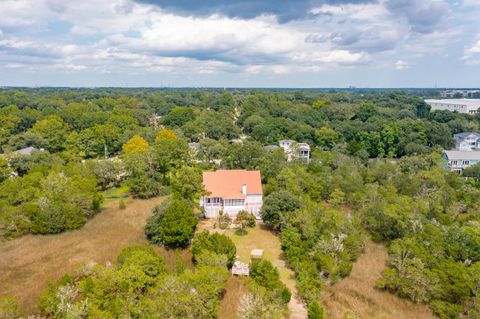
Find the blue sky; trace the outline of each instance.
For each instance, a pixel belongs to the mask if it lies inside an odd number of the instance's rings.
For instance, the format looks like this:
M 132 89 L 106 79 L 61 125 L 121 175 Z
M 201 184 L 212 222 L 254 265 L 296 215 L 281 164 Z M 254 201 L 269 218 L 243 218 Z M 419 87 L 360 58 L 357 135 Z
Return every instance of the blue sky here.
M 60 0 L 0 0 L 0 86 L 138 86 L 291 87 L 432 87 L 480 87 L 480 0 L 242 0 L 84 0 L 80 1 Z

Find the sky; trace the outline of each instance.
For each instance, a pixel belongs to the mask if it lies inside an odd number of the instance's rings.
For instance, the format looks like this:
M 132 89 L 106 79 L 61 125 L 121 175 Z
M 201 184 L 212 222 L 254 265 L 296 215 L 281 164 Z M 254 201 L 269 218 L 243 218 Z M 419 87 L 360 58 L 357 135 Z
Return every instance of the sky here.
M 100 86 L 189 87 L 288 87 L 292 88 L 359 87 L 480 87 L 480 0 L 175 0 L 0 0 L 0 86 L 55 86 L 96 87 Z

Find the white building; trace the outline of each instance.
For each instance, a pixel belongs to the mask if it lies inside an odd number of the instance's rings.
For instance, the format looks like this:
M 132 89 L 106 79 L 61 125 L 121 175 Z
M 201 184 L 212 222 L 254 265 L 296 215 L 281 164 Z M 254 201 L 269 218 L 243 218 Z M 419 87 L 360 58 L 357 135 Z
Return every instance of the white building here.
M 307 163 L 310 159 L 310 155 L 311 151 L 310 146 L 306 143 L 297 143 L 296 141 L 290 140 L 281 140 L 280 142 L 279 140 L 279 145 L 284 151 L 287 156 L 287 161 L 291 161 L 295 159 L 302 159 L 307 161 Z
M 463 151 L 471 151 L 480 150 L 480 133 L 474 132 L 462 132 L 464 133 L 459 133 L 454 135 L 454 138 L 456 142 L 456 146 L 454 147 L 458 150 Z
M 207 218 L 217 218 L 220 211 L 234 218 L 240 211 L 244 210 L 258 217 L 263 203 L 263 194 L 260 171 L 236 170 L 219 170 L 212 172 L 203 172 L 203 183 L 205 188 L 209 194 L 201 198 L 200 203 L 205 212 Z
M 476 164 L 480 161 L 480 151 L 469 151 L 451 150 L 449 151 L 444 151 L 443 156 L 447 161 L 446 165 L 449 169 L 458 173 L 463 173 L 464 169 Z
M 480 99 L 428 99 L 424 101 L 431 106 L 431 110 L 441 110 L 456 111 L 460 113 L 473 114 L 477 113 L 477 112 L 480 107 Z

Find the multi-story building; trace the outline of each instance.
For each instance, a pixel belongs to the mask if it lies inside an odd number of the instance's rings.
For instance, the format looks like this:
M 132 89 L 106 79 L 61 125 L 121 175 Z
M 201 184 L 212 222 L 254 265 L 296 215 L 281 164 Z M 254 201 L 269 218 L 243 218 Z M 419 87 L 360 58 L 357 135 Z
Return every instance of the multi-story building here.
M 472 114 L 476 114 L 480 106 L 480 99 L 428 99 L 424 101 L 429 105 L 430 105 L 432 110 L 441 110 L 456 111 L 460 113 Z
M 474 132 L 462 132 L 464 133 L 459 133 L 454 135 L 454 138 L 456 142 L 456 147 L 455 145 L 456 150 L 465 151 L 475 151 L 480 150 L 480 133 Z
M 279 140 L 279 145 L 284 151 L 287 156 L 287 161 L 291 161 L 295 159 L 302 159 L 307 161 L 307 163 L 310 159 L 310 155 L 311 151 L 310 146 L 306 143 L 297 143 L 296 141 L 290 140 L 281 140 L 280 142 Z
M 452 150 L 444 151 L 443 156 L 447 161 L 446 166 L 451 170 L 461 174 L 465 168 L 467 168 L 480 162 L 480 151 L 472 151 Z
M 220 210 L 231 217 L 235 217 L 240 211 L 244 210 L 258 217 L 263 203 L 263 194 L 260 171 L 236 170 L 219 170 L 212 172 L 203 172 L 203 184 L 208 193 L 200 199 L 200 205 L 204 210 L 207 218 L 218 218 Z

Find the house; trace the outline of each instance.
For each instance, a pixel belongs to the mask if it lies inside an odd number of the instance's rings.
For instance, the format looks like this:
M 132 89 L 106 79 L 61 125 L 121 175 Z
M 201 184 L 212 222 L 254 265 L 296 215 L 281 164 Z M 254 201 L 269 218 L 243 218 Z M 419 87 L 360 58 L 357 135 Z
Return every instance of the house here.
M 446 167 L 453 171 L 462 174 L 464 169 L 476 164 L 476 163 L 480 162 L 480 151 L 474 151 L 452 150 L 444 151 L 443 156 L 447 161 Z
M 202 197 L 200 203 L 201 207 L 205 210 L 205 214 L 207 218 L 217 218 L 220 210 L 232 217 L 236 217 L 238 212 L 244 210 L 253 214 L 258 218 L 263 201 L 263 195 L 260 171 L 236 170 L 218 170 L 216 171 L 203 173 L 203 185 L 209 194 Z
M 456 111 L 460 113 L 472 114 L 476 114 L 480 106 L 480 99 L 428 99 L 424 101 L 429 105 L 430 105 L 432 110 L 447 110 L 452 112 Z
M 471 151 L 480 150 L 480 133 L 474 132 L 462 132 L 464 133 L 455 134 L 454 137 L 456 144 L 455 148 L 458 150 L 465 151 Z
M 287 156 L 287 161 L 291 161 L 295 159 L 300 159 L 305 160 L 308 162 L 310 159 L 310 146 L 306 143 L 297 143 L 296 141 L 285 139 L 287 140 L 283 140 L 279 141 L 279 145 L 284 151 Z
M 24 155 L 29 156 L 33 153 L 37 151 L 43 151 L 45 150 L 41 149 L 40 150 L 34 147 L 27 147 L 11 152 L 12 153 L 0 154 L 2 157 L 20 156 Z

